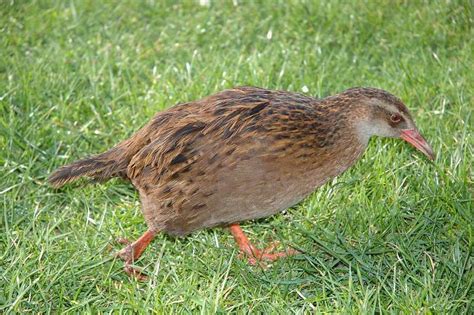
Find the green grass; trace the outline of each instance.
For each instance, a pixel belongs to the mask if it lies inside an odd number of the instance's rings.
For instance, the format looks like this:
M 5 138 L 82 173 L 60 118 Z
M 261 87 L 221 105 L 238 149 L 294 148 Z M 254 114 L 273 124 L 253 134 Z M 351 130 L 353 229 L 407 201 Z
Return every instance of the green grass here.
M 210 8 L 191 1 L 176 5 L 174 1 L 2 1 L 0 5 L 0 166 L 0 312 L 107 312 L 111 311 L 224 313 L 228 312 L 303 313 L 307 312 L 368 313 L 474 313 L 473 140 L 473 10 L 471 1 L 373 1 L 267 2 L 258 5 L 253 1 L 212 1 Z M 118 237 L 136 238 L 146 230 L 136 192 L 126 183 L 114 180 L 104 185 L 72 185 L 57 191 L 47 186 L 46 178 L 53 169 L 89 154 L 101 152 L 130 135 L 159 110 L 236 85 L 252 85 L 324 96 L 355 86 L 373 86 L 386 89 L 402 98 L 409 106 L 420 128 L 439 156 L 433 164 L 400 140 L 373 139 L 365 155 L 354 167 L 285 213 L 255 222 L 247 222 L 242 226 L 259 246 L 274 238 L 305 253 L 275 263 L 266 270 L 250 266 L 238 258 L 231 235 L 221 228 L 203 230 L 181 240 L 160 234 L 137 263 L 150 274 L 150 281 L 141 284 L 122 273 L 122 262 L 113 259 L 112 253 L 121 247 L 112 241 Z

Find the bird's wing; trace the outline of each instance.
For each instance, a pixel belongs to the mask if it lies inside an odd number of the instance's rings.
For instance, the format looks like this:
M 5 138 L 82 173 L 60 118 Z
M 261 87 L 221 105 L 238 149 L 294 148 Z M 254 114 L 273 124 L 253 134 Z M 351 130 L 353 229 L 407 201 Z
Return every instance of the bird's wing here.
M 211 160 L 217 150 L 228 153 L 235 139 L 243 136 L 250 137 L 252 132 L 257 132 L 259 125 L 259 114 L 271 103 L 267 100 L 260 98 L 239 98 L 212 97 L 198 102 L 183 104 L 179 112 L 164 112 L 169 116 L 167 120 L 156 126 L 148 132 L 153 135 L 150 142 L 137 152 L 128 165 L 127 174 L 131 180 L 147 172 L 158 178 L 165 176 L 171 176 L 181 171 L 189 166 L 204 155 Z

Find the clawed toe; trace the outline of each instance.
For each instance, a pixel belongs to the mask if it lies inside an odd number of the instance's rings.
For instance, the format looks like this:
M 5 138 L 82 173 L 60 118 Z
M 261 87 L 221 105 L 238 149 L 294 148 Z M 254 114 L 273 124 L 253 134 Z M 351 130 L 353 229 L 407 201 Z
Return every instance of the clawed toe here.
M 269 246 L 266 247 L 263 251 L 264 254 L 273 252 L 279 245 L 281 243 L 278 241 L 272 241 Z
M 123 245 L 129 245 L 133 243 L 126 238 L 118 238 L 117 237 L 116 242 Z
M 250 242 L 238 224 L 233 224 L 230 226 L 230 230 L 236 241 L 239 246 L 241 252 L 238 256 L 242 258 L 245 254 L 250 265 L 259 265 L 262 267 L 266 268 L 264 261 L 274 261 L 280 258 L 292 255 L 298 254 L 299 252 L 293 249 L 288 249 L 283 252 L 273 252 L 279 244 L 277 241 L 270 243 L 270 245 L 263 250 L 259 250 L 253 245 Z
M 118 243 L 126 245 L 122 250 L 118 251 L 114 256 L 121 259 L 125 262 L 124 270 L 127 274 L 135 278 L 140 281 L 145 281 L 148 277 L 138 270 L 133 267 L 132 265 L 141 255 L 153 238 L 155 234 L 155 232 L 151 230 L 148 230 L 136 241 L 132 243 L 125 238 L 121 238 L 117 239 Z
M 292 249 L 288 249 L 284 251 L 280 252 L 273 252 L 276 246 L 275 244 L 271 244 L 271 245 L 262 251 L 258 251 L 258 250 L 251 255 L 247 255 L 248 260 L 249 264 L 254 265 L 259 265 L 265 268 L 268 266 L 264 262 L 272 262 L 284 257 L 294 255 L 300 253 L 296 250 Z
M 121 250 L 115 253 L 115 257 L 122 259 L 124 262 L 128 263 L 132 263 L 133 261 L 133 247 L 130 245 L 128 245 Z
M 116 257 L 122 259 L 124 262 L 124 271 L 130 276 L 135 278 L 140 281 L 145 281 L 149 278 L 139 270 L 138 270 L 133 266 L 132 265 L 134 261 L 133 252 L 133 248 L 130 244 L 115 254 Z
M 124 269 L 125 272 L 130 276 L 135 278 L 140 281 L 146 281 L 148 278 L 148 276 L 147 276 L 140 271 L 136 269 L 132 266 L 130 264 L 126 263 Z

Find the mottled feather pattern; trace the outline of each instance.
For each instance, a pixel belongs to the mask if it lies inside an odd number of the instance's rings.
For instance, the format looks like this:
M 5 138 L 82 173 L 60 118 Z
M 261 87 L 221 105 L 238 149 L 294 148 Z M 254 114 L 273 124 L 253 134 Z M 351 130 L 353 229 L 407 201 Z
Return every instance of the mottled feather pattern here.
M 128 176 L 132 179 L 136 177 L 147 167 L 160 176 L 164 176 L 177 168 L 172 163 L 179 156 L 183 163 L 188 164 L 199 155 L 200 145 L 213 146 L 213 143 L 198 141 L 202 137 L 219 140 L 220 148 L 224 145 L 230 145 L 228 152 L 235 149 L 231 144 L 238 138 L 244 136 L 248 138 L 266 135 L 268 131 L 275 132 L 275 140 L 281 140 L 288 129 L 292 129 L 295 133 L 303 133 L 301 127 L 305 121 L 309 133 L 312 125 L 314 118 L 304 112 L 311 109 L 309 105 L 315 100 L 304 96 L 289 97 L 284 93 L 274 93 L 281 98 L 275 98 L 273 94 L 260 92 L 260 89 L 244 87 L 225 91 L 197 102 L 196 106 L 186 103 L 164 113 L 168 115 L 173 114 L 173 119 L 163 121 L 160 117 L 160 112 L 154 119 L 163 123 L 149 123 L 155 130 L 149 132 L 155 139 L 137 153 L 129 164 L 128 171 Z M 298 115 L 297 111 L 299 105 L 307 108 L 300 108 Z M 199 107 L 199 102 L 207 105 Z M 323 143 L 324 139 L 320 138 L 319 144 Z

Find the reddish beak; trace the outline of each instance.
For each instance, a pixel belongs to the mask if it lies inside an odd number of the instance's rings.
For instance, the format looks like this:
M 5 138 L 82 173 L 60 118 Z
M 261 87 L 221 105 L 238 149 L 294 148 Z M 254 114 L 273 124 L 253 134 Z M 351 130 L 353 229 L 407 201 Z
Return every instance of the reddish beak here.
M 427 156 L 430 160 L 434 160 L 435 155 L 431 147 L 416 129 L 406 129 L 401 131 L 401 138 L 406 141 L 412 145 Z

